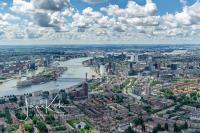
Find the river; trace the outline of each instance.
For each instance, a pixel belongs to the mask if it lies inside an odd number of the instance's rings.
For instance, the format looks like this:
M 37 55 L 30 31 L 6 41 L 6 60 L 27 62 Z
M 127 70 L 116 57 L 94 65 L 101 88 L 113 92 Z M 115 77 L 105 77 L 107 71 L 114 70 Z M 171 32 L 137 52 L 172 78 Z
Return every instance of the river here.
M 68 70 L 64 72 L 61 76 L 61 78 L 68 78 L 64 80 L 53 81 L 38 85 L 33 85 L 29 87 L 23 88 L 17 88 L 16 86 L 18 79 L 13 79 L 3 83 L 3 84 L 0 85 L 0 97 L 10 95 L 22 95 L 27 93 L 31 93 L 37 91 L 44 90 L 42 91 L 47 91 L 57 89 L 65 89 L 72 86 L 76 85 L 82 82 L 85 77 L 85 73 L 88 73 L 88 78 L 91 78 L 92 75 L 96 75 L 90 67 L 86 67 L 82 65 L 82 62 L 91 58 L 92 57 L 83 57 L 85 58 L 80 58 L 72 59 L 67 61 L 61 62 L 59 62 L 59 65 L 62 66 L 68 67 Z M 71 78 L 73 79 L 70 79 Z

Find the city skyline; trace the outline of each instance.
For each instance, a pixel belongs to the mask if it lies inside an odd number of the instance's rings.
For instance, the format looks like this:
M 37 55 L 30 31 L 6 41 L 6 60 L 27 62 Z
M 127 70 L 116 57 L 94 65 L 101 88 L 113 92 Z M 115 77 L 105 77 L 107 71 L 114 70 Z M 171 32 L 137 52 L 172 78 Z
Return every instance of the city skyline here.
M 61 45 L 54 46 L 45 45 L 13 46 L 0 46 L 0 54 L 0 132 L 3 133 L 37 133 L 112 133 L 133 133 L 137 132 L 144 133 L 158 133 L 162 132 L 171 133 L 179 133 L 181 132 L 194 133 L 200 132 L 200 46 L 196 45 L 156 45 L 152 46 L 144 45 L 97 45 L 93 46 L 89 45 L 79 46 L 69 45 L 71 46 Z
M 15 44 L 73 44 L 199 44 L 200 18 L 199 14 L 200 12 L 200 4 L 199 0 L 175 0 L 171 1 L 155 0 L 139 0 L 131 1 L 127 0 L 123 1 L 117 0 L 59 0 L 39 0 L 41 1 L 33 0 L 2 0 L 0 3 L 0 45 Z

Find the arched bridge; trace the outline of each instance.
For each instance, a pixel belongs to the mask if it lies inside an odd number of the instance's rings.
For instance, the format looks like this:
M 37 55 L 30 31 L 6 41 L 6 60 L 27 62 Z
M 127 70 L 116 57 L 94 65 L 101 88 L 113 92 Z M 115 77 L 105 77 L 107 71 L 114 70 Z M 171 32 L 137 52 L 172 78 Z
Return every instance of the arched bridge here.
M 67 81 L 71 80 L 69 81 L 77 80 L 84 81 L 86 79 L 84 78 L 77 78 L 79 77 L 75 78 L 77 77 L 72 78 L 74 77 L 70 78 L 66 77 L 67 78 L 63 77 L 65 78 L 58 78 L 57 81 L 63 81 L 63 82 Z

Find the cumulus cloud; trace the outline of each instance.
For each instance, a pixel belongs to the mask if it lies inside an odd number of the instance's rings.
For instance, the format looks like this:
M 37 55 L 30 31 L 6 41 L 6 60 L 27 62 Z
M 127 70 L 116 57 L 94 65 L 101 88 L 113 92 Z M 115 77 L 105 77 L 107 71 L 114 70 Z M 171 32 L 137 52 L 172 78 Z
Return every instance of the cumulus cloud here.
M 33 22 L 38 25 L 42 27 L 48 27 L 53 28 L 56 32 L 59 31 L 67 31 L 67 22 L 65 21 L 65 17 L 71 16 L 74 11 L 70 4 L 68 0 L 39 0 L 41 1 L 36 0 L 32 0 L 28 1 L 24 0 L 14 0 L 13 2 L 13 6 L 9 9 L 12 9 L 10 10 L 22 17 L 28 18 L 28 20 Z
M 159 40 L 159 41 L 177 38 L 182 39 L 198 37 L 200 32 L 200 2 L 198 1 L 194 4 L 190 6 L 187 5 L 186 0 L 179 0 L 183 5 L 183 10 L 172 14 L 167 13 L 161 16 L 157 15 L 157 5 L 151 0 L 146 0 L 146 5 L 140 5 L 133 1 L 128 1 L 127 5 L 122 8 L 118 5 L 111 4 L 98 10 L 94 10 L 91 6 L 86 8 L 81 11 L 76 9 L 73 5 L 70 4 L 70 0 L 13 0 L 13 5 L 10 7 L 10 11 L 5 13 L 0 13 L 0 39 L 4 38 L 31 39 L 57 40 L 56 39 L 69 42 L 77 40 L 82 42 L 86 41 L 99 41 L 104 42 L 108 41 L 127 42 L 141 41 L 152 42 L 148 40 Z M 107 0 L 84 0 L 85 2 L 93 4 L 103 2 Z
M 37 23 L 39 25 L 43 27 L 48 27 L 52 26 L 50 23 L 50 18 L 48 14 L 44 13 L 37 13 L 34 15 L 34 19 Z
M 1 14 L 0 12 L 0 19 L 4 21 L 15 21 L 20 20 L 20 18 L 10 14 L 10 13 Z
M 32 5 L 33 4 L 24 0 L 13 0 L 13 4 L 10 8 L 10 9 L 13 13 L 17 13 L 21 15 L 29 15 L 29 16 L 33 14 L 30 14 L 34 12 L 34 6 Z
M 188 5 L 187 4 L 187 0 L 180 0 L 180 3 L 184 6 Z
M 198 2 L 197 2 L 191 6 L 186 6 L 184 7 L 182 12 L 179 12 L 174 15 L 172 14 L 168 14 L 163 16 L 163 18 L 165 22 L 170 24 L 175 27 L 180 26 L 180 27 L 185 26 L 189 26 L 195 24 L 200 24 L 200 3 Z
M 0 9 L 3 9 L 7 7 L 8 5 L 8 4 L 4 2 L 0 2 Z
M 122 26 L 118 25 L 117 25 L 113 27 L 113 30 L 119 32 L 125 32 L 125 30 Z
M 69 8 L 70 8 L 70 5 L 68 0 L 32 0 L 32 2 L 33 6 L 37 9 L 41 9 L 50 10 L 59 11 L 66 7 Z
M 147 2 L 145 6 L 138 5 L 135 1 L 129 1 L 127 7 L 128 8 L 123 9 L 121 8 L 117 5 L 108 5 L 110 6 L 106 8 L 102 8 L 101 10 L 106 12 L 108 15 L 113 16 L 121 16 L 130 17 L 128 18 L 133 17 L 138 17 L 151 16 L 155 15 L 156 11 L 157 11 L 157 7 L 156 7 L 155 3 L 153 3 L 150 1 Z
M 93 9 L 89 7 L 85 9 L 81 12 L 83 13 L 76 13 L 72 16 L 73 20 L 72 24 L 70 25 L 73 27 L 77 27 L 79 32 L 84 32 L 85 30 L 90 28 L 96 24 L 99 19 L 101 19 L 102 15 L 100 12 L 93 11 Z

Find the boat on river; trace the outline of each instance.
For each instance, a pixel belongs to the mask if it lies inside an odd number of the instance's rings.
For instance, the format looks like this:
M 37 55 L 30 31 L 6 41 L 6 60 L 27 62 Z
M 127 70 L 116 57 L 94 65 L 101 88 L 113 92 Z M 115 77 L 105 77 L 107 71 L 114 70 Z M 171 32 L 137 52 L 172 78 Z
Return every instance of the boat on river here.
M 21 88 L 28 87 L 32 85 L 32 81 L 30 80 L 24 80 L 22 81 L 18 81 L 17 84 L 17 88 Z

